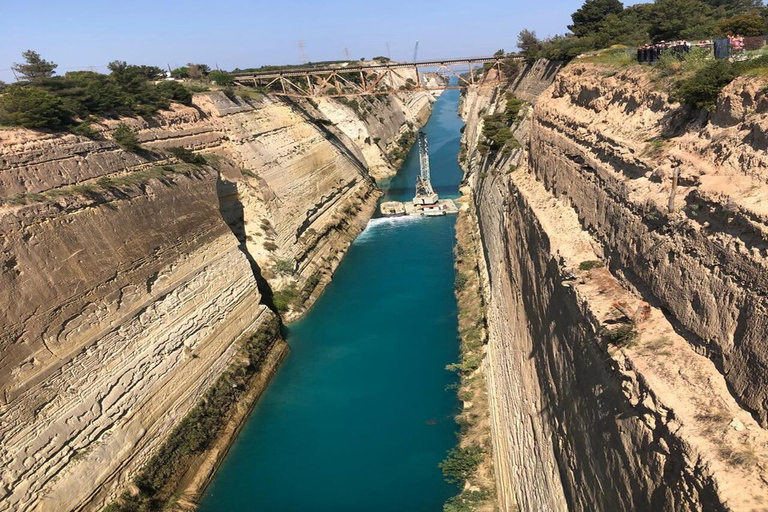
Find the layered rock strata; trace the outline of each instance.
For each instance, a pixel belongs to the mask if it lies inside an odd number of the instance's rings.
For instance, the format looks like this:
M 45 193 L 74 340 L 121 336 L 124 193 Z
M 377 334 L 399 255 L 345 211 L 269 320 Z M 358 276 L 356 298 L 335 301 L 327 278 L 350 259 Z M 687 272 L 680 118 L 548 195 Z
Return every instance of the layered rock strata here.
M 317 296 L 354 236 L 363 228 L 378 196 L 363 149 L 309 105 L 293 105 L 268 97 L 231 99 L 219 92 L 196 95 L 190 107 L 177 105 L 151 119 L 121 119 L 136 130 L 142 150 L 127 153 L 111 140 L 117 120 L 94 124 L 101 137 L 92 140 L 77 136 L 17 130 L 0 131 L 0 462 L 0 510 L 97 510 L 120 493 L 174 427 L 233 360 L 242 336 L 256 331 L 273 316 L 271 293 L 288 281 L 306 292 L 305 302 Z M 399 137 L 406 120 L 425 118 L 430 99 L 425 97 L 381 102 L 374 115 L 396 120 L 376 130 L 383 149 Z M 179 146 L 206 156 L 206 163 L 185 163 L 167 151 Z M 265 370 L 266 379 L 282 356 L 276 353 Z
M 541 72 L 549 67 L 541 62 L 524 74 L 524 80 L 541 80 L 534 88 L 542 93 L 525 97 L 519 82 L 507 88 L 476 88 L 464 100 L 467 181 L 483 242 L 487 277 L 488 373 L 497 485 L 502 510 L 760 510 L 766 497 L 763 415 L 761 353 L 757 335 L 762 329 L 760 282 L 764 223 L 760 212 L 764 151 L 756 141 L 763 122 L 758 85 L 743 78 L 726 89 L 712 122 L 682 120 L 681 108 L 653 89 L 644 70 L 611 72 L 578 61 L 551 76 Z M 513 130 L 521 149 L 480 154 L 483 115 L 503 111 L 507 92 L 532 103 Z M 615 333 L 628 331 L 634 334 L 619 344 Z

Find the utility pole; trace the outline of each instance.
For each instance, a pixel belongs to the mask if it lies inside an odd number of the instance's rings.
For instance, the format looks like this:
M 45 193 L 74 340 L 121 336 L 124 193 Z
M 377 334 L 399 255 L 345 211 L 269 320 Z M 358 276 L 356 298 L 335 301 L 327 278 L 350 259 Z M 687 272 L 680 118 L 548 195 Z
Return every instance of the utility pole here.
M 387 52 L 387 58 L 391 60 L 391 56 L 389 43 L 387 40 L 386 44 Z
M 418 51 L 419 45 L 419 41 L 417 40 L 415 44 L 413 56 L 413 61 L 411 62 L 416 62 L 417 60 Z
M 300 59 L 302 64 L 306 64 L 307 62 L 306 53 L 305 51 L 306 45 L 305 41 L 299 39 L 298 46 Z
M 351 59 L 349 49 L 345 47 L 344 52 L 345 50 L 345 56 L 347 61 L 350 61 Z

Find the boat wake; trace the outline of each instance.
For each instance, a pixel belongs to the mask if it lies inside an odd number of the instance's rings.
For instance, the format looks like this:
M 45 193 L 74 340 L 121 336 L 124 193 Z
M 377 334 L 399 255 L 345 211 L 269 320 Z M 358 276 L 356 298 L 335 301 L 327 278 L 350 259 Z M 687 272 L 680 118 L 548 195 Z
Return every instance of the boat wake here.
M 426 217 L 420 216 L 402 216 L 400 217 L 386 217 L 371 219 L 362 233 L 356 239 L 355 243 L 365 243 L 374 238 L 382 235 L 389 231 L 393 231 L 405 225 L 409 225 L 430 220 Z

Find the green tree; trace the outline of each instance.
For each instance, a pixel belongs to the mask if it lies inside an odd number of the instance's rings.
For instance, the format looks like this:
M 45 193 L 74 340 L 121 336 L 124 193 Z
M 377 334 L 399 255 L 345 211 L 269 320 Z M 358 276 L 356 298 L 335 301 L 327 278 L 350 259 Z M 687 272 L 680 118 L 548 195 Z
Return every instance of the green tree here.
M 479 447 L 473 446 L 467 448 L 457 447 L 450 450 L 447 456 L 439 465 L 443 473 L 446 482 L 461 485 L 474 473 L 483 458 L 482 451 Z
M 162 97 L 180 103 L 187 105 L 192 105 L 192 93 L 182 85 L 180 83 L 172 81 L 164 81 L 157 84 L 156 89 Z
M 189 76 L 188 71 L 189 73 L 189 68 L 185 66 L 181 66 L 183 67 L 176 68 L 171 71 L 171 76 L 178 79 L 183 78 L 188 78 Z
M 17 73 L 23 79 L 32 82 L 38 82 L 52 77 L 58 65 L 52 62 L 42 59 L 39 53 L 32 50 L 27 50 L 21 54 L 25 61 L 23 64 L 15 63 L 12 66 L 13 71 Z
M 7 86 L 7 85 L 4 81 L 0 80 L 0 92 L 2 92 Z
M 125 123 L 119 123 L 114 132 L 113 135 L 115 142 L 127 151 L 136 151 L 141 148 L 137 135 L 137 132 Z
M 234 79 L 233 75 L 224 71 L 216 70 L 210 72 L 207 78 L 218 85 L 231 85 L 234 83 Z
M 189 63 L 187 66 L 187 71 L 188 77 L 194 79 L 198 79 L 208 75 L 210 72 L 210 66 L 203 64 L 199 64 Z
M 597 32 L 600 24 L 606 17 L 612 14 L 617 15 L 621 13 L 624 8 L 622 2 L 618 0 L 586 0 L 582 7 L 575 11 L 571 16 L 573 24 L 568 26 L 572 33 L 578 37 L 588 36 Z
M 616 44 L 621 44 L 631 46 L 638 46 L 647 43 L 650 39 L 648 34 L 653 4 L 640 4 L 628 7 L 619 14 L 609 14 L 600 24 L 599 29 L 594 36 L 595 48 L 606 48 Z
M 723 16 L 733 16 L 739 14 L 745 13 L 754 9 L 759 9 L 763 7 L 763 3 L 762 0 L 701 0 L 714 9 L 721 11 Z
M 708 5 L 698 0 L 656 0 L 653 8 L 649 30 L 649 35 L 654 42 L 682 39 L 700 39 L 710 37 L 717 32 L 717 23 L 712 8 Z
M 63 99 L 68 108 L 83 118 L 91 114 L 113 116 L 124 114 L 130 114 L 130 99 L 114 80 L 106 75 L 89 71 L 67 72 L 61 80 Z
M 14 84 L 6 88 L 0 96 L 0 125 L 17 126 L 34 129 L 46 128 L 53 129 L 60 129 L 69 122 L 69 116 L 61 100 L 56 96 L 41 88 L 33 86 L 23 86 Z
M 535 32 L 524 28 L 518 35 L 517 45 L 521 52 L 521 53 L 526 59 L 531 60 L 536 58 L 541 48 L 541 43 Z
M 135 90 L 148 81 L 161 79 L 165 77 L 165 72 L 160 68 L 155 66 L 137 65 L 130 65 L 123 61 L 112 61 L 107 66 L 116 82 L 128 89 Z
M 768 30 L 766 19 L 762 17 L 757 9 L 727 18 L 721 19 L 718 24 L 719 28 L 721 34 L 726 35 L 757 36 L 766 34 Z

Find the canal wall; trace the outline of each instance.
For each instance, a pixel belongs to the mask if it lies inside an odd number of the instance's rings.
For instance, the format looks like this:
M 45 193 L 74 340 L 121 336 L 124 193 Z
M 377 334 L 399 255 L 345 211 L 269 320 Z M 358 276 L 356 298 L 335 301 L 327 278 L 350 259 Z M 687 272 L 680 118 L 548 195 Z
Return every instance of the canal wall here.
M 244 347 L 273 323 L 276 310 L 285 318 L 295 318 L 321 291 L 352 240 L 363 229 L 380 195 L 368 170 L 372 148 L 363 148 L 311 103 L 288 103 L 250 93 L 237 97 L 211 92 L 195 95 L 192 106 L 174 105 L 151 119 L 131 118 L 94 122 L 95 138 L 18 129 L 0 130 L 0 463 L 0 510 L 99 510 L 126 489 L 139 500 L 147 489 L 129 485 L 145 463 L 164 445 L 170 434 L 222 375 L 244 362 Z M 356 126 L 379 152 L 379 171 L 403 131 L 427 117 L 433 96 L 422 93 L 371 101 Z M 222 427 L 230 438 L 286 350 L 284 342 L 270 339 L 272 354 L 256 376 L 238 384 L 235 422 Z M 115 143 L 112 133 L 120 121 L 135 129 L 142 149 L 130 153 Z M 212 470 L 227 445 L 216 442 L 203 472 Z M 206 474 L 188 474 L 182 482 L 194 491 L 206 482 Z M 200 458 L 185 457 L 172 468 L 178 473 Z M 378 118 L 398 120 L 382 124 Z
M 483 247 L 488 345 L 484 364 L 489 390 L 494 462 L 501 510 L 648 510 L 757 510 L 768 494 L 763 478 L 765 447 L 762 345 L 764 298 L 760 288 L 765 265 L 765 219 L 758 199 L 766 193 L 764 148 L 758 140 L 765 121 L 759 102 L 760 79 L 739 79 L 725 89 L 710 120 L 684 118 L 681 106 L 653 87 L 647 70 L 632 68 L 617 71 L 577 60 L 561 70 L 543 61 L 521 72 L 527 86 L 518 80 L 505 87 L 474 87 L 463 100 L 462 113 L 467 122 L 462 155 L 467 194 L 475 213 Z M 510 130 L 519 144 L 505 151 L 483 149 L 485 116 L 504 112 L 510 95 L 527 101 Z

